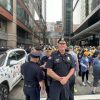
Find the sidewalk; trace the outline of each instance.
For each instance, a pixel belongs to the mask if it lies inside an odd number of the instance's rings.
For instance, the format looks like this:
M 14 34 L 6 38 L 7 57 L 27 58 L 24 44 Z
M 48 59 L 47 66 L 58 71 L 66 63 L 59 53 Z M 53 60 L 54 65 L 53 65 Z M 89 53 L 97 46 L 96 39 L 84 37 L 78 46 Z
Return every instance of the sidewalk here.
M 96 94 L 98 95 L 81 95 L 77 96 L 79 95 L 75 96 L 75 100 L 100 100 L 100 94 Z M 46 100 L 46 98 L 41 98 L 41 100 Z

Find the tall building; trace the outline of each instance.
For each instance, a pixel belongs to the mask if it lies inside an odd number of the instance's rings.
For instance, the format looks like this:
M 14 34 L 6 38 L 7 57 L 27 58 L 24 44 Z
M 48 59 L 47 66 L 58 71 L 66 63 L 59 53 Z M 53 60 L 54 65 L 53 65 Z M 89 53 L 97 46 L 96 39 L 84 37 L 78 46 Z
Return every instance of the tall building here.
M 77 5 L 73 8 L 75 8 L 73 12 L 73 13 L 81 11 L 80 12 L 81 22 L 79 26 L 74 32 L 73 37 L 70 39 L 74 42 L 73 43 L 81 45 L 93 45 L 95 46 L 100 45 L 100 0 L 77 0 L 77 3 L 74 5 Z M 80 4 L 80 8 L 78 9 L 76 8 L 79 7 Z M 80 11 L 75 11 L 78 10 L 79 10 Z
M 62 34 L 63 29 L 62 25 L 62 21 L 56 21 L 55 28 L 55 32 L 57 32 L 61 34 Z
M 54 22 L 47 22 L 47 33 L 46 38 L 47 36 L 48 42 L 52 45 L 57 45 L 57 44 L 58 39 L 62 36 L 62 21 L 56 21 L 56 23 Z
M 13 47 L 22 46 L 20 45 L 26 46 L 33 45 L 37 40 L 38 42 L 37 34 L 35 30 L 35 26 L 36 28 L 38 25 L 38 30 L 42 30 L 40 31 L 43 32 L 44 26 L 43 28 L 44 21 L 41 19 L 43 19 L 42 14 L 42 4 L 41 0 L 11 0 L 0 0 L 0 47 Z M 37 23 L 37 22 L 34 16 L 35 16 L 35 12 L 36 12 L 39 18 L 39 20 L 42 20 L 42 21 L 39 22 L 41 23 Z M 36 41 L 34 41 L 35 39 Z
M 73 30 L 73 25 L 72 27 L 73 23 L 73 0 L 62 0 L 62 16 L 63 26 L 63 30 L 64 36 L 68 41 L 70 38 L 71 34 Z
M 47 22 L 47 32 L 54 32 L 55 30 L 55 22 Z
M 79 26 L 79 24 L 73 24 L 73 33 Z

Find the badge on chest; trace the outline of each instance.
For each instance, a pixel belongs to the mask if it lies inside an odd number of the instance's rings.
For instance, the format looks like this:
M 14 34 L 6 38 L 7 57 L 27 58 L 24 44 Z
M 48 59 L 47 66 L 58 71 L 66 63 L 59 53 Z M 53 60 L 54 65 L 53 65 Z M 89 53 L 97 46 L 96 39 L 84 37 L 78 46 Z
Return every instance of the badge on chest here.
M 60 61 L 60 59 L 58 58 L 54 60 L 56 61 L 54 62 L 59 63 Z

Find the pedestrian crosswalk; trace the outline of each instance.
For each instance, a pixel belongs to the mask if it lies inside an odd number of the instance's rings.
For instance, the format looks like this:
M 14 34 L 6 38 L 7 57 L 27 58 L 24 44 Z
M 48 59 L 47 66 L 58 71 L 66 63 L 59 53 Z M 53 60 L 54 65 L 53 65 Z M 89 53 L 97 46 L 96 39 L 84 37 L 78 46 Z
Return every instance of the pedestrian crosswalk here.
M 81 95 L 75 96 L 75 100 L 100 100 L 100 94 L 95 94 L 97 95 Z M 46 100 L 46 98 L 41 98 L 41 100 Z

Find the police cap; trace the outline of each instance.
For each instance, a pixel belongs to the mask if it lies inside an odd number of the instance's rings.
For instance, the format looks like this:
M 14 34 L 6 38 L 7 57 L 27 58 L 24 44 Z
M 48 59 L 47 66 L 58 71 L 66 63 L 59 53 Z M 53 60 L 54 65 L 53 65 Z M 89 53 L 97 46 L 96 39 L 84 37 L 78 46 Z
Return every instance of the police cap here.
M 51 46 L 48 46 L 44 49 L 47 50 L 52 50 Z
M 41 54 L 39 53 L 32 53 L 29 55 L 33 58 L 40 58 Z
M 65 42 L 66 43 L 65 39 L 62 37 L 58 40 L 58 43 L 63 42 Z

